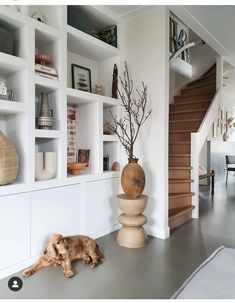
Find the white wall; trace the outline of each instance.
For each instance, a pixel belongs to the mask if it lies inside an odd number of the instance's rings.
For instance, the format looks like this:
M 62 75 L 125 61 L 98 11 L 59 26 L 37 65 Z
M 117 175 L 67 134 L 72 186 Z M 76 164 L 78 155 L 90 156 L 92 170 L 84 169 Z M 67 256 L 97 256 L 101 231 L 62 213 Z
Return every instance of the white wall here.
M 143 13 L 127 21 L 125 29 L 126 49 L 126 57 L 130 72 L 136 87 L 141 88 L 141 82 L 144 81 L 148 86 L 148 100 L 149 106 L 154 111 L 143 127 L 138 140 L 135 151 L 146 174 L 146 181 L 145 194 L 149 195 L 149 200 L 146 212 L 149 220 L 146 228 L 148 233 L 159 238 L 165 238 L 169 236 L 168 219 L 168 120 L 169 86 L 169 48 L 168 44 L 169 40 L 169 18 L 167 7 L 159 6 Z M 128 162 L 125 157 L 124 163 Z

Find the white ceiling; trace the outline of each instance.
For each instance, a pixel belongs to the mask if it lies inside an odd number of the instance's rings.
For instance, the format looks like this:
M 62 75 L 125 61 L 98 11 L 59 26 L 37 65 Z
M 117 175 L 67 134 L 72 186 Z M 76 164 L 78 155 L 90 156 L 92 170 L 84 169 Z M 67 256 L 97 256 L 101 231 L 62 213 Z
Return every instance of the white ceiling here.
M 213 48 L 220 54 L 224 56 L 234 67 L 235 65 L 235 6 L 215 5 L 206 5 L 200 6 L 191 5 L 189 6 L 178 6 L 178 8 L 175 7 L 175 11 L 176 15 L 180 18 L 193 30 L 202 38 Z
M 151 7 L 152 6 L 144 5 L 106 5 L 106 6 L 115 16 L 123 19 L 127 19 L 134 16 L 138 15 L 141 12 Z

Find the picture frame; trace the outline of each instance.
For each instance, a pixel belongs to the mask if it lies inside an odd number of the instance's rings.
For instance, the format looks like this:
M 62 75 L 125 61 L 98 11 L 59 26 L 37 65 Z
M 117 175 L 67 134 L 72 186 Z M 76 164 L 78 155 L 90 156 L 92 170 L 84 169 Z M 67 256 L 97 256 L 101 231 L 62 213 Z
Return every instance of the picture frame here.
M 91 77 L 91 71 L 90 69 L 76 64 L 72 64 L 71 66 L 72 76 L 72 88 L 87 92 L 92 92 Z
M 89 165 L 90 155 L 90 149 L 78 149 L 78 162 L 83 163 L 87 163 L 86 167 L 90 166 Z

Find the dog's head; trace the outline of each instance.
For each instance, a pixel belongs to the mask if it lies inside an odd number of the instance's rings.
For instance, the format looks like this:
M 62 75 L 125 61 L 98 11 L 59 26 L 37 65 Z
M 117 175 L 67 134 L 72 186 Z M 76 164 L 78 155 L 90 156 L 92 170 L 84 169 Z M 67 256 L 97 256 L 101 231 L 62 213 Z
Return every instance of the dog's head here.
M 69 247 L 68 246 L 66 243 L 65 239 L 62 235 L 58 234 L 53 234 L 55 235 L 52 235 L 49 241 L 47 249 L 53 259 L 54 258 L 61 256 L 64 257 L 68 252 Z

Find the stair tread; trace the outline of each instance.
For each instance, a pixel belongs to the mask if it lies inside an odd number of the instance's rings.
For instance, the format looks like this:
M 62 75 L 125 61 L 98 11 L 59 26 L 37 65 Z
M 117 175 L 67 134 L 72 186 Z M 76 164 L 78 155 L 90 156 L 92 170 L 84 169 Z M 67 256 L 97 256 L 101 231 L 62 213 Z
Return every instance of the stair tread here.
M 174 103 L 171 103 L 170 106 L 174 105 L 178 106 L 185 105 L 203 103 L 201 104 L 211 103 L 211 99 L 207 99 L 209 100 L 193 100 L 192 102 L 184 101 L 186 102 L 176 103 L 178 102 Z
M 178 129 L 174 130 L 176 129 L 170 130 L 168 131 L 171 133 L 191 133 L 196 132 L 198 128 L 195 128 L 191 129 L 187 130 L 189 129 L 176 130 Z
M 188 95 L 178 95 L 173 97 L 180 98 L 187 98 L 191 96 Z M 210 97 L 214 94 L 212 93 L 204 92 L 203 96 L 204 94 L 204 98 L 206 96 L 207 97 L 211 96 Z M 201 94 L 195 94 L 192 96 L 196 96 L 194 97 L 198 96 L 200 99 L 202 97 Z
M 194 181 L 195 180 L 189 179 L 169 179 L 169 183 L 193 183 Z
M 191 196 L 191 197 L 195 195 L 195 193 L 191 192 L 186 192 L 188 193 L 183 192 L 181 193 L 169 193 L 169 197 L 172 198 L 178 198 Z
M 169 144 L 174 145 L 172 144 L 179 145 L 191 145 L 191 142 L 189 141 L 177 141 L 175 142 L 169 142 Z
M 216 82 L 215 80 L 213 81 L 206 82 L 206 81 L 202 83 L 197 83 L 193 84 L 189 83 L 188 85 L 192 84 L 190 85 L 192 86 L 186 86 L 188 87 L 184 89 L 202 88 L 200 87 L 204 88 L 202 87 L 214 87 L 216 86 Z M 198 79 L 201 80 L 203 79 Z
M 170 165 L 169 170 L 190 170 L 194 167 L 190 166 L 180 166 L 174 167 L 176 166 L 171 166 Z
M 193 205 L 189 206 L 181 207 L 177 208 L 169 209 L 169 218 L 171 219 L 182 214 L 195 208 Z
M 190 157 L 191 155 L 192 154 L 182 153 L 175 153 L 177 154 L 173 153 L 175 154 L 169 154 L 169 156 L 176 157 Z
M 201 119 L 180 119 L 178 120 L 171 120 L 168 122 L 173 123 L 181 123 L 184 122 L 182 123 L 187 122 L 200 122 L 203 120 Z
M 204 112 L 208 110 L 206 109 L 191 109 L 187 110 L 181 110 L 179 111 L 175 110 L 177 111 L 171 110 L 170 109 L 170 114 L 176 114 L 187 113 L 200 112 Z

